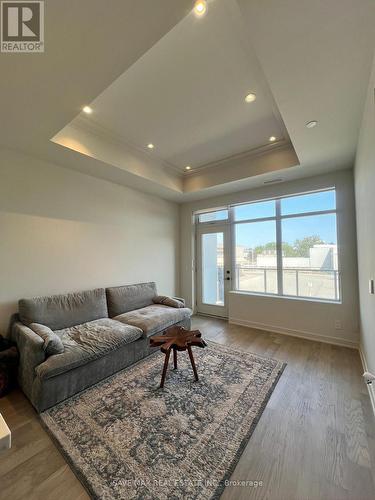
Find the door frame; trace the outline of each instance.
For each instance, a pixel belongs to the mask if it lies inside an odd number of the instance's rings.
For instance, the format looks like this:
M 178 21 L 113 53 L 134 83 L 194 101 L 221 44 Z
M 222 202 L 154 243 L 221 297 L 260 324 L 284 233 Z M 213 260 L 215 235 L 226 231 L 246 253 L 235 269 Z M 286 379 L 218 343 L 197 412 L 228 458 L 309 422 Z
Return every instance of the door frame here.
M 232 260 L 231 255 L 232 251 L 231 240 L 231 227 L 229 222 L 216 222 L 212 223 L 196 224 L 195 239 L 195 259 L 196 263 L 195 270 L 195 284 L 196 312 L 198 313 L 225 318 L 228 318 L 228 305 L 229 293 L 232 289 Z M 223 269 L 224 291 L 224 306 L 204 303 L 202 299 L 202 235 L 211 233 L 223 233 Z

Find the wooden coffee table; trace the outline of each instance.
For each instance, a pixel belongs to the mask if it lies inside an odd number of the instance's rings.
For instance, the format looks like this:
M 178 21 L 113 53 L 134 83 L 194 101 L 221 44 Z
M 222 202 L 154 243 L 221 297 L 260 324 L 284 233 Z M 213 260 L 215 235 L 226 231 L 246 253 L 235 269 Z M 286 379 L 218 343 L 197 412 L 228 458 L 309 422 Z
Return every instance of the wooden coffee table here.
M 198 381 L 198 375 L 191 347 L 196 346 L 202 348 L 207 346 L 206 342 L 201 337 L 201 332 L 198 330 L 191 331 L 179 326 L 174 326 L 167 329 L 162 335 L 156 336 L 150 338 L 150 347 L 160 347 L 165 356 L 160 388 L 163 388 L 169 361 L 171 351 L 173 348 L 174 369 L 177 369 L 177 351 L 183 351 L 187 350 L 189 355 L 190 360 L 196 381 Z

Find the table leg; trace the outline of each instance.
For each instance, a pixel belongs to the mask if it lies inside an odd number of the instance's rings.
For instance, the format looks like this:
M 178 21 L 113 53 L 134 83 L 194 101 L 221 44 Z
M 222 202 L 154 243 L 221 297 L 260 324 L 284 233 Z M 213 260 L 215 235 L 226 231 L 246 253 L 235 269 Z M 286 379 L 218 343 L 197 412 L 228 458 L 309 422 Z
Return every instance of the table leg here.
M 161 381 L 160 386 L 161 389 L 162 387 L 163 389 L 166 376 L 166 374 L 168 366 L 170 354 L 170 350 L 169 348 L 165 354 L 165 359 L 164 364 Z
M 191 347 L 192 346 L 188 345 L 187 348 L 190 359 L 194 374 L 196 382 L 197 380 L 198 382 L 198 375 L 194 359 Z
M 173 351 L 174 361 L 174 369 L 177 369 L 177 351 L 174 347 Z

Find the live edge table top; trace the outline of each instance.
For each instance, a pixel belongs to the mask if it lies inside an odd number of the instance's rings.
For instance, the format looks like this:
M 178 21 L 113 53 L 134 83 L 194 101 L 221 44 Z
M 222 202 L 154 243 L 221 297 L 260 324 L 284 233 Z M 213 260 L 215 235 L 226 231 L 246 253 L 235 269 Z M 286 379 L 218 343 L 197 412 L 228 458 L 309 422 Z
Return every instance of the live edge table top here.
M 162 352 L 165 353 L 171 349 L 175 349 L 178 351 L 185 351 L 190 346 L 195 346 L 203 348 L 208 344 L 201 338 L 202 336 L 199 330 L 190 331 L 180 326 L 174 326 L 169 328 L 161 335 L 155 336 L 150 338 L 150 345 L 153 347 L 160 347 Z
M 187 350 L 189 355 L 190 360 L 194 374 L 195 380 L 198 381 L 198 375 L 191 346 L 196 346 L 202 348 L 206 347 L 206 342 L 201 337 L 201 333 L 199 330 L 191 331 L 185 329 L 179 326 L 174 326 L 169 328 L 161 335 L 150 338 L 150 347 L 160 347 L 162 352 L 165 354 L 165 358 L 162 375 L 160 386 L 163 389 L 166 376 L 171 350 L 173 349 L 174 369 L 177 369 L 177 351 L 183 351 Z

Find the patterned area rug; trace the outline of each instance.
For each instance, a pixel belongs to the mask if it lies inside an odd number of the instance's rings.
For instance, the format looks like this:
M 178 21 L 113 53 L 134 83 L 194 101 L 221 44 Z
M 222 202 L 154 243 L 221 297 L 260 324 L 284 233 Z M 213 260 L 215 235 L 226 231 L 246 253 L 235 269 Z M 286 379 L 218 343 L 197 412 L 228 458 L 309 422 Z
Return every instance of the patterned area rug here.
M 195 383 L 186 351 L 178 354 L 178 370 L 169 369 L 164 389 L 159 388 L 164 355 L 158 352 L 89 389 L 41 414 L 41 419 L 60 447 L 75 472 L 93 498 L 108 499 L 206 499 L 219 497 L 259 419 L 285 366 L 282 362 L 239 351 L 210 342 L 206 349 L 193 348 L 200 380 Z

